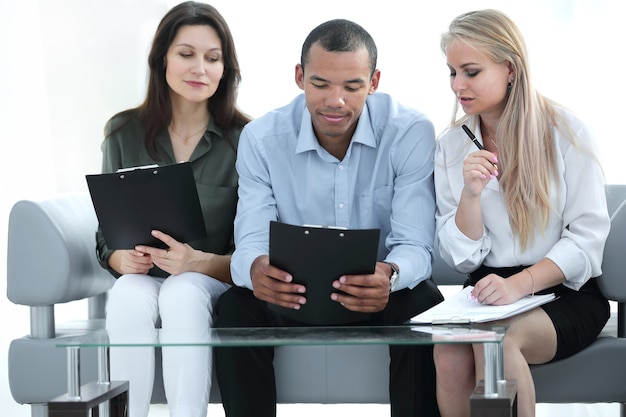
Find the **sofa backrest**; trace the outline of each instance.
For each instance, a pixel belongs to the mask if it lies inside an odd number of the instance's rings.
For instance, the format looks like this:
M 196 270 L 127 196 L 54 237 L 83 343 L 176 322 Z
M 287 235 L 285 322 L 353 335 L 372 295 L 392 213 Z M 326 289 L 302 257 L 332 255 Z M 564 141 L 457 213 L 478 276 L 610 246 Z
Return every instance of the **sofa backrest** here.
M 95 254 L 95 234 L 97 219 L 89 194 L 85 192 L 63 194 L 53 198 L 39 201 L 23 200 L 14 204 L 9 217 L 7 269 L 7 296 L 13 303 L 31 306 L 51 305 L 89 297 L 104 293 L 112 286 L 114 279 L 97 262 Z M 609 184 L 607 188 L 607 205 L 612 218 L 612 224 L 604 255 L 603 266 L 603 277 L 600 281 L 601 288 L 609 299 L 622 302 L 626 301 L 626 286 L 621 278 L 621 273 L 626 270 L 626 254 L 623 249 L 626 241 L 626 184 Z M 467 275 L 455 271 L 443 261 L 435 250 L 433 269 L 433 280 L 439 285 L 462 285 Z
M 621 204 L 626 200 L 626 184 L 608 184 L 606 187 L 606 193 L 607 203 L 609 215 L 613 215 Z
M 609 202 L 609 210 L 611 214 L 611 229 L 605 245 L 604 254 L 602 265 L 602 276 L 599 282 L 600 287 L 603 293 L 608 299 L 622 303 L 626 302 L 626 186 L 609 186 L 609 194 L 606 195 Z

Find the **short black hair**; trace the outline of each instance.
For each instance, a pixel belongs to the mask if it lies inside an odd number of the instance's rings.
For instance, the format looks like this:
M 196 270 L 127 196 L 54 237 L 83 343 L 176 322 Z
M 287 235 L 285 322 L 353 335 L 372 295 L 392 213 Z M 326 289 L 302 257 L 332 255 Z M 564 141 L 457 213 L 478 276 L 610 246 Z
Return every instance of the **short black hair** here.
M 332 52 L 354 52 L 365 47 L 369 55 L 371 75 L 373 75 L 376 69 L 377 59 L 377 47 L 371 35 L 361 26 L 351 21 L 343 19 L 334 19 L 321 24 L 311 31 L 303 43 L 300 61 L 302 68 L 304 69 L 311 48 L 316 42 L 327 51 Z

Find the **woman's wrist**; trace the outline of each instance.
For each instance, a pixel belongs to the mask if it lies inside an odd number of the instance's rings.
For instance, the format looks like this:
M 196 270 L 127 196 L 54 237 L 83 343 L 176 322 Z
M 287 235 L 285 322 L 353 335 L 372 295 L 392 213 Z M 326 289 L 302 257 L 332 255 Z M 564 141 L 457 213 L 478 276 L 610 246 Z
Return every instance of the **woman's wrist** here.
M 530 270 L 529 268 L 525 268 L 524 270 L 530 278 L 531 288 L 530 295 L 531 297 L 534 296 L 535 292 L 535 278 L 533 274 Z

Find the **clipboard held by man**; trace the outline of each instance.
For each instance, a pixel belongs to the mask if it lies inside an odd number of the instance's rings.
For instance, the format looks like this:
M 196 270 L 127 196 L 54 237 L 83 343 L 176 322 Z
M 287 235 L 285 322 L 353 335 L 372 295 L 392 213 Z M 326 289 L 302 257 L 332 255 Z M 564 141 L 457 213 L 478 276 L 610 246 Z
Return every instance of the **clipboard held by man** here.
M 369 318 L 369 314 L 349 310 L 330 298 L 331 293 L 339 291 L 331 286 L 333 281 L 346 274 L 371 274 L 375 271 L 380 233 L 380 229 L 343 229 L 319 226 L 298 226 L 272 221 L 270 225 L 270 264 L 290 273 L 296 283 L 304 285 L 307 289 L 306 294 L 307 302 L 297 310 L 285 308 L 274 304 L 269 304 L 269 308 L 298 321 L 318 325 L 334 325 L 358 322 Z

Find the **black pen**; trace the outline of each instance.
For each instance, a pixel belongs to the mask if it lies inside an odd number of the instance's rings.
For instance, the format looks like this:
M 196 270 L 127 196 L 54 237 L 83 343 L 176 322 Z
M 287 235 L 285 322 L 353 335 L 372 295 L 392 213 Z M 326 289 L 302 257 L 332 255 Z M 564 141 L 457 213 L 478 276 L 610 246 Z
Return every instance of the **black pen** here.
M 476 146 L 479 150 L 484 150 L 484 148 L 481 143 L 477 140 L 475 136 L 469 128 L 464 124 L 461 126 L 468 136 Z M 496 164 L 492 162 L 491 163 L 496 169 L 497 170 L 498 168 Z

